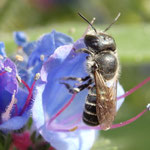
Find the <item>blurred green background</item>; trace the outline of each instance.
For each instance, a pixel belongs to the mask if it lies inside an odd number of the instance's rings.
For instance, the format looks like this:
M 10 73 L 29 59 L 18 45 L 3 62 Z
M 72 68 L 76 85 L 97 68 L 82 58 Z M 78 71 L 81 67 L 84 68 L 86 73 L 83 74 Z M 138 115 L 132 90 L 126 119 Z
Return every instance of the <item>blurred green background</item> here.
M 88 25 L 76 14 L 80 12 L 90 20 L 94 17 L 97 17 L 94 26 L 98 29 L 104 30 L 112 21 L 119 12 L 121 12 L 121 16 L 117 22 L 111 28 L 108 32 L 111 35 L 115 38 L 117 45 L 120 61 L 121 70 L 120 81 L 126 91 L 127 91 L 142 81 L 149 76 L 150 72 L 150 1 L 148 0 L 77 0 L 1 0 L 0 5 L 0 40 L 5 42 L 7 52 L 11 55 L 16 48 L 12 36 L 12 32 L 15 31 L 22 30 L 26 32 L 30 40 L 35 40 L 43 33 L 49 32 L 53 29 L 67 34 L 71 36 L 76 40 L 81 37 Z M 133 123 L 124 127 L 107 131 L 101 131 L 100 136 L 95 143 L 92 150 L 134 150 L 149 150 L 150 144 L 150 125 L 150 114 L 149 112 Z M 131 95 L 127 97 L 124 103 L 118 113 L 115 122 L 116 123 L 127 120 L 136 115 L 143 110 L 150 101 L 150 84 L 148 83 Z

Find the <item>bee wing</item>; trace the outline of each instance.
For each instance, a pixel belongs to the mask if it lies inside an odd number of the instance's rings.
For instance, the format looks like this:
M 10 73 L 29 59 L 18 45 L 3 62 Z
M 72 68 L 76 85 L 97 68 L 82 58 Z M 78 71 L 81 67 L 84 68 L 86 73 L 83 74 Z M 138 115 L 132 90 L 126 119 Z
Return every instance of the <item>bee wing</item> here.
M 97 94 L 96 101 L 96 111 L 98 119 L 100 125 L 102 130 L 106 130 L 110 128 L 114 119 L 114 118 L 116 114 L 116 102 L 117 86 L 117 82 L 116 77 L 115 77 L 111 86 L 109 88 L 104 80 L 101 74 L 96 71 L 95 71 L 94 75 L 96 90 L 96 96 Z

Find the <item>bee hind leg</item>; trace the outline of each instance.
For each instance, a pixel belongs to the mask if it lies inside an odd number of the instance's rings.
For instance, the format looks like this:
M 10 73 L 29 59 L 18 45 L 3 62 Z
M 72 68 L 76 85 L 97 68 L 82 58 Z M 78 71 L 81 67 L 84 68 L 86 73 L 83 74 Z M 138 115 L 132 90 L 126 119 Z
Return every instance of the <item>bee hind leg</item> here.
M 70 80 L 82 82 L 86 81 L 92 77 L 89 76 L 87 76 L 82 78 L 72 77 L 64 77 L 59 80 Z
M 69 91 L 69 93 L 74 94 L 74 93 L 78 93 L 83 90 L 89 87 L 91 87 L 89 86 L 93 83 L 92 79 L 89 79 L 88 82 L 77 87 L 73 87 L 69 84 L 64 82 L 60 82 L 60 84 L 64 84 L 65 86 Z

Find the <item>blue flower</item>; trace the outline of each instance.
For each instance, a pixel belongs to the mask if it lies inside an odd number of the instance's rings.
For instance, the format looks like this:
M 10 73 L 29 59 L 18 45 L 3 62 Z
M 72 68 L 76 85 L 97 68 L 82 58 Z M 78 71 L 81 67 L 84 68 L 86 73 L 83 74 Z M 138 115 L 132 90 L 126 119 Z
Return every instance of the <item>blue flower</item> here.
M 37 42 L 31 44 L 28 48 L 30 47 L 32 50 L 32 52 L 28 59 L 28 62 L 27 67 L 30 77 L 29 79 L 31 79 L 27 82 L 30 86 L 33 81 L 35 74 L 39 72 L 43 64 L 48 58 L 51 54 L 53 54 L 55 49 L 60 46 L 71 43 L 73 42 L 72 38 L 62 33 L 58 32 L 57 33 L 54 29 L 51 33 L 45 34 L 44 35 L 40 37 L 40 39 L 36 41 Z M 28 47 L 24 47 L 23 49 L 27 48 Z M 33 47 L 34 49 L 34 50 L 32 49 Z
M 0 42 L 0 55 L 4 57 L 6 57 L 5 48 L 5 46 L 3 42 Z
M 20 31 L 16 31 L 18 32 L 14 32 L 13 35 L 15 42 L 17 45 L 23 47 L 27 42 L 27 36 L 24 32 Z
M 29 58 L 28 65 L 28 67 L 32 67 L 34 66 L 35 68 L 36 64 L 38 64 L 42 62 L 41 59 L 41 55 L 45 56 L 44 57 L 44 61 L 46 61 L 49 56 L 54 53 L 55 49 L 60 46 L 67 44 L 73 43 L 73 42 L 72 38 L 62 33 L 58 32 L 57 33 L 54 29 L 51 33 L 45 34 L 37 41 L 35 49 L 32 53 Z
M 36 88 L 34 99 L 35 99 L 32 110 L 33 118 L 35 124 L 39 132 L 52 146 L 58 150 L 89 150 L 92 146 L 97 136 L 97 132 L 95 129 L 91 129 L 82 122 L 82 115 L 84 107 L 85 99 L 89 91 L 86 89 L 79 93 L 75 95 L 71 95 L 65 87 L 61 84 L 59 79 L 66 76 L 83 77 L 87 76 L 87 73 L 85 69 L 85 63 L 87 54 L 83 53 L 75 53 L 75 49 L 85 48 L 85 46 L 82 38 L 75 43 L 76 44 L 71 44 L 58 47 L 50 56 L 47 61 L 43 65 L 41 71 L 41 78 L 38 82 Z M 120 96 L 125 92 L 122 87 L 118 82 L 118 88 L 117 95 Z M 117 102 L 117 110 L 122 105 L 123 99 Z M 71 85 L 74 85 L 73 81 Z
M 19 87 L 17 79 L 17 72 L 15 64 L 8 58 L 2 58 L 4 59 L 0 59 L 0 130 L 7 130 L 5 131 L 12 130 L 16 130 L 21 128 L 24 126 L 28 119 L 30 114 L 29 113 L 29 104 L 28 107 L 24 108 L 27 99 L 28 100 L 30 98 L 27 92 L 21 88 Z

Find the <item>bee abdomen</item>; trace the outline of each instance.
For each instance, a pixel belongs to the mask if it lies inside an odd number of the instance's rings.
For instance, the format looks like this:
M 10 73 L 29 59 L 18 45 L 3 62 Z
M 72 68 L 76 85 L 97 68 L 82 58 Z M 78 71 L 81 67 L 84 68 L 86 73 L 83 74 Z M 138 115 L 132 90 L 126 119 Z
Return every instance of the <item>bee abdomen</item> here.
M 99 124 L 96 112 L 96 96 L 94 95 L 90 95 L 90 93 L 87 97 L 85 105 L 85 109 L 84 110 L 82 120 L 83 118 L 84 123 L 86 123 L 86 124 L 91 126 L 95 126 L 99 125 Z

